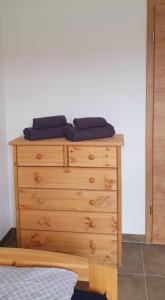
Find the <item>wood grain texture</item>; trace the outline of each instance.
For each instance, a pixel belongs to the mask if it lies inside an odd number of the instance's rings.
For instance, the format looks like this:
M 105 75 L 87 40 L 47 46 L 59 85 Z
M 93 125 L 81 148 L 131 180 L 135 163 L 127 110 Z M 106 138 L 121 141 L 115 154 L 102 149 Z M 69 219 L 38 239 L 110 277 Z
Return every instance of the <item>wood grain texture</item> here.
M 53 267 L 64 268 L 72 271 L 78 274 L 80 281 L 89 281 L 90 289 L 102 294 L 106 294 L 108 300 L 117 300 L 117 270 L 116 266 L 110 264 L 99 262 L 96 259 L 90 258 L 89 259 L 81 257 L 64 254 L 44 251 L 30 250 L 26 249 L 4 248 L 0 248 L 0 264 L 3 265 L 23 267 Z
M 72 190 L 50 189 L 29 189 L 19 188 L 19 208 L 22 209 L 56 210 L 79 211 L 85 211 L 108 212 L 117 212 L 117 195 L 116 191 L 104 191 L 82 190 Z
M 13 163 L 14 179 L 14 184 L 15 196 L 16 212 L 16 232 L 17 244 L 19 248 L 20 246 L 20 219 L 19 202 L 18 185 L 18 177 L 17 160 L 17 146 L 13 146 Z
M 69 166 L 88 167 L 113 167 L 117 167 L 117 160 L 116 147 L 102 147 L 82 146 L 70 146 L 68 147 L 69 157 Z
M 165 150 L 165 54 L 164 56 L 165 50 L 165 5 L 158 5 L 155 9 L 155 53 L 154 92 L 154 123 L 153 134 L 154 138 L 153 151 L 153 239 L 153 243 L 161 243 L 165 244 L 165 236 L 164 232 L 165 224 L 165 205 L 164 201 L 165 189 L 165 160 L 164 156 Z
M 112 261 L 113 263 L 117 263 L 117 235 L 95 234 L 90 234 L 66 232 L 61 233 L 61 232 L 25 230 L 21 230 L 21 247 L 26 248 L 42 250 L 50 251 L 54 251 L 76 255 L 87 256 L 94 255 L 99 258 L 103 258 L 105 260 Z
M 98 292 L 100 291 L 103 295 L 106 290 L 106 295 L 108 300 L 116 300 L 118 299 L 118 295 L 117 276 L 117 270 L 115 266 L 109 265 L 106 262 L 103 266 L 103 264 L 99 264 L 95 259 L 96 258 L 91 258 L 90 261 L 89 278 L 90 276 L 90 289 L 96 292 Z
M 61 188 L 65 189 L 69 188 L 74 189 L 92 189 L 97 190 L 95 189 L 106 190 L 117 190 L 117 171 L 114 169 L 106 169 L 102 168 L 98 169 L 86 168 L 64 168 L 56 167 L 58 168 L 47 167 L 41 168 L 43 167 L 18 167 L 18 177 L 19 187 L 30 188 Z
M 147 88 L 146 123 L 146 242 L 151 244 L 152 240 L 152 216 L 150 213 L 151 209 L 149 208 L 153 206 L 152 199 L 152 184 L 153 164 L 152 166 L 153 160 L 153 122 L 154 108 L 153 89 L 154 85 L 153 81 L 154 65 L 154 45 L 153 41 L 154 23 L 154 9 L 153 2 L 151 5 L 151 1 L 148 1 L 147 34 Z
M 64 146 L 71 145 L 73 146 L 73 143 L 76 147 L 76 145 L 80 145 L 85 146 L 83 145 L 90 146 L 106 146 L 104 147 L 113 146 L 123 146 L 124 142 L 124 138 L 123 135 L 119 134 L 117 134 L 112 137 L 108 138 L 97 139 L 84 141 L 74 142 L 69 141 L 64 138 L 47 139 L 43 140 L 39 140 L 31 141 L 24 139 L 24 137 L 22 136 L 10 141 L 10 145 L 34 145 L 56 145 L 54 146 L 60 145 Z
M 30 146 L 17 146 L 18 164 L 20 166 L 62 166 L 64 165 L 63 156 L 63 147 L 61 146 L 32 146 L 28 145 Z
M 22 249 L 10 248 L 6 248 L 2 247 L 4 248 L 0 248 L 0 265 L 8 265 L 20 267 L 53 267 L 64 268 L 72 271 L 78 274 L 81 281 L 89 281 L 89 260 L 88 258 L 70 255 L 60 253 L 50 252 L 45 251 Z
M 92 212 L 94 213 L 88 212 L 76 212 L 54 211 L 48 211 L 20 210 L 20 225 L 21 229 L 42 230 L 46 230 L 66 232 L 79 232 L 94 233 L 113 234 L 117 234 L 117 213 L 100 213 Z
M 63 146 L 63 152 L 64 166 L 67 167 L 69 166 L 68 152 L 68 147 L 67 146 Z
M 154 136 L 153 138 L 154 132 L 154 126 L 153 128 L 154 120 L 154 80 L 155 80 L 154 76 L 155 68 L 154 64 L 155 58 L 155 43 L 153 40 L 153 34 L 155 31 L 155 6 L 165 4 L 165 0 L 147 0 L 147 8 L 148 14 L 147 21 L 147 95 L 146 118 L 146 243 L 152 243 L 153 229 L 153 217 L 152 213 L 153 207 L 153 172 L 154 174 L 153 165 L 153 152 Z M 156 33 L 155 36 L 156 38 Z
M 121 249 L 121 190 L 121 173 L 120 148 L 123 142 L 123 136 L 119 135 L 112 138 L 74 143 L 62 139 L 44 140 L 32 142 L 19 138 L 10 143 L 20 148 L 20 153 L 23 153 L 23 157 L 16 161 L 19 198 L 18 204 L 21 228 L 19 226 L 19 234 L 21 234 L 21 247 L 27 247 L 55 251 L 59 251 L 86 256 L 93 256 L 102 261 L 120 263 Z M 56 150 L 60 150 L 59 156 L 64 165 L 56 167 L 58 154 L 50 150 L 43 156 L 41 152 L 49 147 Z M 74 159 L 79 162 L 77 165 L 69 166 L 69 161 L 74 160 L 69 156 L 74 153 Z M 46 157 L 44 165 L 35 165 L 36 155 L 39 162 Z M 21 159 L 24 164 L 28 161 L 28 166 L 19 165 Z
M 121 197 L 121 193 L 122 189 L 121 184 L 121 149 L 122 148 L 118 147 L 117 152 L 117 158 L 118 166 L 117 177 L 118 175 L 117 182 L 118 185 L 117 190 L 117 210 L 118 218 L 117 216 L 118 224 L 118 243 L 118 263 L 120 267 L 122 264 L 122 212 Z

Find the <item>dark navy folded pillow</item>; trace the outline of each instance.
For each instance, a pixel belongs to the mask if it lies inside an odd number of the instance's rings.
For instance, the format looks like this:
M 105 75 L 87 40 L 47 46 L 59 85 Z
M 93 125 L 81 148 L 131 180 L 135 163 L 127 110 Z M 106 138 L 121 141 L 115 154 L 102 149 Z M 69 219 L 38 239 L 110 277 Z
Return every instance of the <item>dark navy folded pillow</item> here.
M 80 291 L 82 290 L 75 289 L 74 295 L 73 295 L 71 300 L 107 300 L 106 296 L 105 295 L 101 295 L 97 293 L 85 291 Z

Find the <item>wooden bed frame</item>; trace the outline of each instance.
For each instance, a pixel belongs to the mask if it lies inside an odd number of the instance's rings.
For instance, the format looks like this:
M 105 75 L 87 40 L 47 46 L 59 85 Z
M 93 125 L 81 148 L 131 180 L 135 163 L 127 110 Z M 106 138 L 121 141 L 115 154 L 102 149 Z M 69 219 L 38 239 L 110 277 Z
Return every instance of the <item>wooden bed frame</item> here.
M 78 274 L 79 278 L 79 281 L 84 281 L 89 282 L 89 287 L 91 291 L 94 291 L 102 294 L 106 294 L 108 300 L 117 300 L 117 266 L 106 263 L 99 261 L 92 257 L 88 258 L 53 252 L 41 251 L 28 249 L 6 248 L 2 247 L 0 250 L 0 265 L 5 265 L 21 267 L 53 267 L 64 268 L 72 271 Z

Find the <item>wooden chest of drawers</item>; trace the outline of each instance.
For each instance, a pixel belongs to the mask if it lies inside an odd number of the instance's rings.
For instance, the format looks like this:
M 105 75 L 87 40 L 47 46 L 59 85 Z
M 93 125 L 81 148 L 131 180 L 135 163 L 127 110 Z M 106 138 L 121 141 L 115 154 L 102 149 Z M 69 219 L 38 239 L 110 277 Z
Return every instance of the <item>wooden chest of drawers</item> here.
M 28 141 L 21 137 L 9 142 L 13 146 L 16 208 L 17 236 L 17 243 L 19 247 L 64 252 L 83 256 L 94 255 L 101 259 L 106 259 L 120 264 L 121 260 L 121 147 L 123 144 L 123 135 L 117 135 L 112 138 L 100 139 L 73 143 L 62 138 L 57 139 L 34 141 Z

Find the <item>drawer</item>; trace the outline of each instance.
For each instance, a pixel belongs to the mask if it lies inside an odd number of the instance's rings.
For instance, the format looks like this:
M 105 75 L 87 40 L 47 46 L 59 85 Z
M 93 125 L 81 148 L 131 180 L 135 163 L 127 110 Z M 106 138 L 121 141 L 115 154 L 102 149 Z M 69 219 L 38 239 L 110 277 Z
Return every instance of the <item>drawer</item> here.
M 18 167 L 18 187 L 37 188 L 55 188 L 82 189 L 86 189 L 117 190 L 117 169 L 107 169 L 101 168 L 97 169 L 87 168 L 63 168 L 57 167 L 59 168 L 53 167 Z
M 46 211 L 24 210 L 20 210 L 20 225 L 21 229 L 42 230 L 57 231 L 66 232 L 87 232 L 92 233 L 117 234 L 117 213 L 108 213 L 86 212 L 78 212 L 54 211 Z
M 78 211 L 115 212 L 117 211 L 117 191 L 103 191 L 81 190 L 77 190 L 43 189 L 29 189 L 19 188 L 19 208 L 26 209 L 36 209 L 43 210 L 41 209 L 50 210 L 64 210 L 71 211 L 69 210 Z
M 82 146 L 70 146 L 68 147 L 69 155 L 69 166 L 93 167 L 117 167 L 117 154 L 116 147 L 102 147 Z
M 42 250 L 59 252 L 72 254 L 75 255 L 92 255 L 101 256 L 112 260 L 115 264 L 117 261 L 117 237 L 114 235 L 107 235 L 76 233 L 67 233 L 65 232 L 61 234 L 61 232 L 36 231 L 26 230 L 21 230 L 21 247 L 26 248 Z
M 31 146 L 27 145 L 29 146 L 17 146 L 17 153 L 18 165 L 21 166 L 63 166 L 64 164 L 63 151 L 63 147 L 61 146 Z

